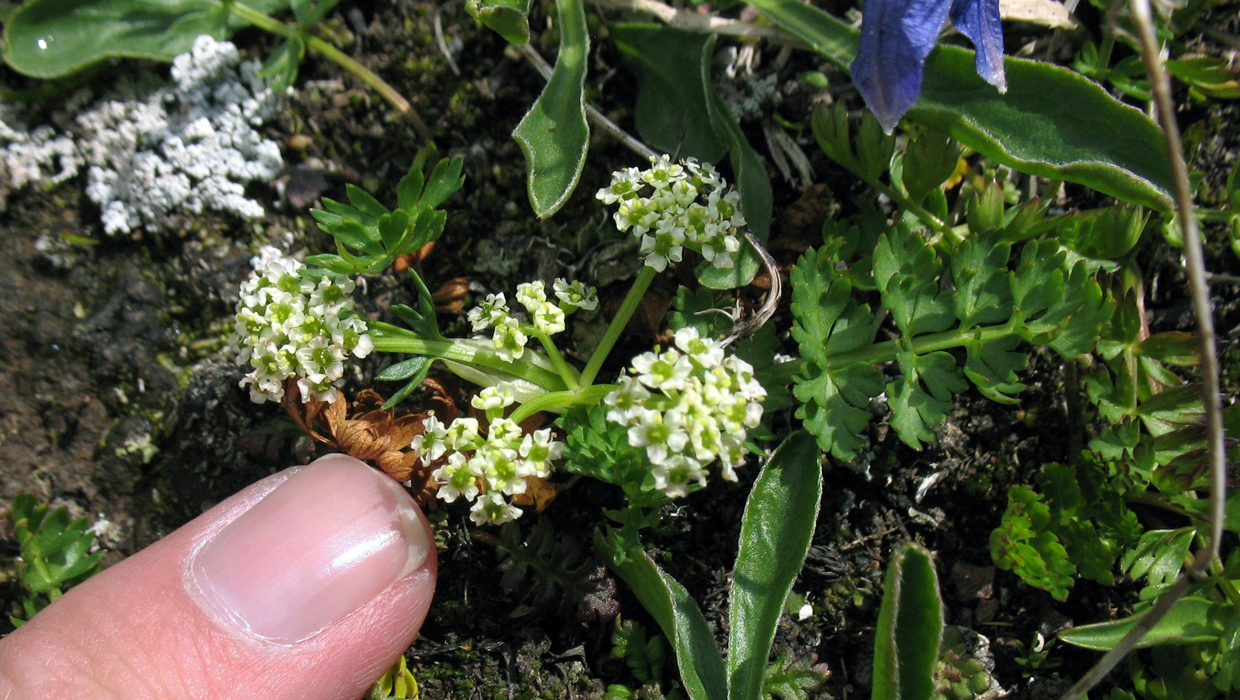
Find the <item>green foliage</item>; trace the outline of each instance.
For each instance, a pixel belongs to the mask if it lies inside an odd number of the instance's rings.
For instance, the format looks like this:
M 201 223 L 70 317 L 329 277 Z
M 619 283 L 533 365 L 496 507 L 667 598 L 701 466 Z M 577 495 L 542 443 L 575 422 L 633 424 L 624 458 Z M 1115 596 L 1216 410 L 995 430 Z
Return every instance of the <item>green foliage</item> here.
M 249 23 L 232 12 L 225 0 L 181 0 L 173 3 L 144 0 L 33 0 L 23 4 L 9 18 L 4 27 L 5 48 L 4 59 L 14 70 L 38 78 L 61 78 L 110 58 L 131 57 L 171 62 L 175 56 L 188 52 L 199 35 L 207 34 L 218 40 L 223 40 Z M 289 0 L 251 0 L 248 6 L 262 15 L 289 7 Z
M 830 675 L 825 664 L 816 664 L 816 657 L 812 654 L 806 657 L 794 657 L 789 650 L 783 650 L 775 661 L 768 665 L 764 673 L 761 700 L 773 700 L 777 697 L 781 700 L 809 700 L 809 691 L 816 690 Z
M 644 626 L 634 620 L 626 620 L 616 617 L 611 637 L 612 647 L 611 655 L 615 658 L 624 660 L 632 675 L 642 684 L 657 683 L 663 679 L 664 667 L 666 660 L 666 641 L 660 634 L 648 635 Z
M 940 642 L 943 630 L 942 605 L 937 578 L 930 552 L 911 541 L 899 547 L 889 562 L 875 636 L 872 700 L 921 700 L 930 698 L 935 689 L 934 672 L 939 656 Z
M 88 521 L 84 518 L 71 521 L 67 509 L 63 507 L 51 510 L 30 494 L 20 494 L 15 498 L 10 516 L 12 521 L 15 539 L 21 550 L 19 569 L 21 585 L 25 592 L 18 611 L 10 619 L 15 626 L 19 626 L 62 595 L 65 589 L 83 581 L 96 573 L 104 551 L 90 552 L 95 543 L 95 535 L 88 531 Z
M 992 532 L 990 540 L 991 555 L 997 566 L 1014 572 L 1031 585 L 1048 591 L 1058 600 L 1066 599 L 1076 568 L 1069 559 L 1065 549 L 1053 532 L 1048 529 L 1051 520 L 1049 509 L 1040 496 L 1025 486 L 1014 486 L 1009 489 L 1009 505 L 1002 518 L 1001 525 Z
M 988 398 L 1010 404 L 1023 388 L 1015 373 L 1025 368 L 1027 358 L 1015 350 L 1021 341 L 1051 347 L 1066 359 L 1074 359 L 1090 351 L 1102 325 L 1109 319 L 1112 306 L 1082 259 L 1070 264 L 1066 252 L 1050 239 L 1024 243 L 1017 266 L 1009 270 L 1009 248 L 1000 229 L 987 229 L 946 250 L 946 263 L 938 250 L 904 225 L 879 235 L 870 260 L 875 285 L 900 334 L 895 340 L 870 345 L 874 319 L 868 307 L 854 301 L 848 261 L 830 254 L 839 248 L 829 243 L 804 255 L 791 272 L 793 332 L 806 362 L 793 391 L 803 403 L 797 414 L 817 437 L 821 448 L 842 459 L 851 459 L 864 443 L 863 433 L 871 418 L 867 404 L 885 391 L 893 425 L 902 441 L 918 450 L 934 437 L 932 430 L 944 421 L 954 396 L 973 383 Z M 878 365 L 895 361 L 899 372 L 884 384 Z M 967 357 L 962 368 L 948 349 L 965 348 Z
M 510 43 L 520 45 L 528 42 L 530 35 L 528 19 L 529 9 L 529 0 L 466 0 L 466 8 L 470 15 L 499 34 Z
M 998 687 L 982 662 L 972 654 L 975 653 L 966 642 L 965 631 L 959 627 L 950 624 L 944 628 L 940 645 L 939 657 L 936 661 L 934 674 L 935 688 L 933 700 L 971 700 L 976 697 L 991 697 L 991 691 Z M 977 638 L 976 634 L 969 631 L 973 639 Z
M 463 158 L 439 160 L 428 179 L 423 174 L 422 157 L 416 158 L 408 173 L 400 180 L 397 190 L 397 208 L 391 211 L 369 193 L 351 184 L 345 188 L 350 205 L 327 198 L 323 199 L 325 210 L 315 209 L 310 212 L 322 230 L 335 238 L 338 253 L 309 256 L 307 263 L 336 273 L 351 274 L 375 274 L 388 268 L 398 256 L 413 253 L 442 235 L 447 213 L 436 208 L 463 185 Z
M 713 130 L 707 103 L 708 85 L 703 84 L 700 65 L 708 36 L 654 24 L 616 23 L 610 26 L 612 40 L 620 52 L 625 64 L 636 76 L 638 87 L 634 115 L 637 132 L 646 143 L 659 150 L 714 163 L 727 153 L 728 147 Z
M 882 376 L 872 363 L 860 360 L 844 364 L 832 358 L 857 351 L 868 344 L 873 324 L 873 317 L 868 306 L 858 304 L 851 296 L 852 284 L 835 273 L 835 265 L 824 249 L 806 252 L 791 271 L 793 325 L 792 336 L 799 344 L 806 368 L 796 379 L 794 394 L 802 403 L 795 414 L 817 438 L 820 448 L 842 459 L 851 459 L 864 443 L 863 432 L 871 417 L 867 409 L 870 398 L 882 392 Z
M 812 437 L 803 431 L 789 437 L 771 458 L 758 476 L 748 499 L 742 520 L 740 539 L 729 601 L 730 626 L 727 665 L 730 700 L 751 700 L 761 693 L 767 663 L 784 602 L 804 562 L 815 527 L 822 491 L 822 470 L 818 462 L 819 454 Z
M 700 609 L 680 584 L 659 568 L 643 549 L 627 549 L 617 544 L 618 538 L 596 533 L 595 548 L 614 572 L 624 580 L 658 624 L 674 649 L 683 685 L 691 700 L 758 700 L 762 697 L 771 645 L 785 598 L 804 562 L 815 523 L 822 485 L 815 442 L 805 433 L 796 433 L 781 444 L 758 477 L 745 509 L 730 605 L 729 657 L 726 665 Z M 783 680 L 791 683 L 800 676 L 785 665 Z M 792 693 L 795 684 L 785 688 Z
M 521 147 L 527 162 L 527 189 L 535 213 L 541 218 L 549 217 L 561 208 L 575 189 L 585 163 L 589 139 L 583 90 L 589 46 L 584 7 L 581 0 L 560 0 L 557 4 L 561 40 L 560 51 L 553 73 L 544 90 L 513 132 L 513 137 Z
M 415 699 L 419 697 L 419 689 L 416 679 L 407 667 L 406 658 L 402 655 L 394 666 L 384 673 L 372 686 L 364 700 L 400 700 Z
M 1158 621 L 1136 645 L 1140 648 L 1170 644 L 1185 644 L 1199 642 L 1210 642 L 1219 643 L 1225 632 L 1234 632 L 1240 622 L 1240 609 L 1230 603 L 1211 600 L 1203 597 L 1189 596 L 1176 601 L 1169 612 Z M 1148 611 L 1144 611 L 1123 619 L 1088 625 L 1077 626 L 1059 633 L 1059 638 L 1068 643 L 1085 648 L 1104 651 L 1115 647 Z

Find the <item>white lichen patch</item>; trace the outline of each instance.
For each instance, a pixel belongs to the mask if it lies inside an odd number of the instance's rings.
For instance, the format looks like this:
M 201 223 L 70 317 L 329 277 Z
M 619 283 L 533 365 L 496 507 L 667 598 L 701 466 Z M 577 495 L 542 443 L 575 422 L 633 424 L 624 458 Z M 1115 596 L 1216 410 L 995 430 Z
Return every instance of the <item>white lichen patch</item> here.
M 258 62 L 242 62 L 235 45 L 203 36 L 196 41 L 191 52 L 175 58 L 169 83 L 148 75 L 121 78 L 108 94 L 60 120 L 68 133 L 60 133 L 48 125 L 28 130 L 9 112 L 0 112 L 0 144 L 4 144 L 0 175 L 16 190 L 38 181 L 58 183 L 87 168 L 86 195 L 100 207 L 105 233 L 128 233 L 139 228 L 159 232 L 169 215 L 222 211 L 250 220 L 264 215 L 261 204 L 245 196 L 246 183 L 272 180 L 284 168 L 278 145 L 255 131 L 279 108 L 280 96 L 271 91 L 260 76 Z M 89 103 L 89 94 L 78 93 L 70 103 Z

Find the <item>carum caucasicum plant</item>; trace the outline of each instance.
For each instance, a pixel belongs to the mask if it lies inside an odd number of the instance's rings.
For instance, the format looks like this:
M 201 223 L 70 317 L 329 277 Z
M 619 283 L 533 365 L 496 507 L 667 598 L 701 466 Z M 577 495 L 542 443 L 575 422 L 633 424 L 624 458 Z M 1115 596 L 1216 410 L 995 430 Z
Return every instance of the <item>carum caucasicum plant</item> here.
M 1116 649 L 1123 634 L 1152 620 L 1165 591 L 1191 589 L 1139 644 L 1149 649 L 1130 661 L 1133 692 L 1143 697 L 1207 697 L 1240 689 L 1240 556 L 1206 548 L 1190 570 L 1183 564 L 1193 542 L 1217 547 L 1221 528 L 1240 532 L 1240 521 L 1219 518 L 1219 469 L 1203 456 L 1223 444 L 1201 387 L 1185 382 L 1209 357 L 1186 332 L 1150 333 L 1139 255 L 1160 234 L 1172 247 L 1190 243 L 1192 194 L 1223 202 L 1205 218 L 1229 224 L 1232 245 L 1240 251 L 1240 168 L 1218 195 L 1173 167 L 1162 131 L 1145 113 L 1154 85 L 1132 80 L 1135 57 L 1109 65 L 1118 41 L 1158 63 L 1134 32 L 1107 25 L 1100 46 L 1086 45 L 1071 68 L 1003 56 L 999 6 L 991 0 L 868 0 L 860 29 L 799 0 L 753 0 L 747 4 L 770 21 L 763 27 L 646 1 L 625 5 L 668 22 L 610 21 L 607 35 L 637 83 L 636 129 L 646 142 L 685 160 L 655 156 L 647 169 L 624 168 L 596 195 L 622 235 L 631 235 L 643 265 L 595 345 L 567 346 L 576 316 L 603 313 L 590 279 L 535 279 L 485 296 L 462 319 L 475 337 L 446 337 L 428 285 L 406 260 L 445 233 L 444 203 L 464 184 L 460 158 L 426 167 L 421 155 L 397 187 L 394 209 L 356 187 L 312 213 L 337 250 L 296 260 L 275 249 L 262 250 L 238 303 L 235 336 L 246 389 L 255 401 L 282 401 L 305 428 L 341 405 L 352 360 L 401 354 L 375 378 L 404 383 L 383 406 L 390 410 L 420 390 L 436 364 L 475 385 L 469 416 L 445 409 L 383 418 L 401 440 L 370 447 L 385 470 L 486 525 L 512 522 L 570 478 L 590 477 L 616 486 L 626 497 L 594 539 L 596 555 L 631 586 L 676 654 L 680 688 L 693 699 L 800 697 L 816 676 L 804 659 L 768 658 L 777 623 L 815 532 L 825 461 L 867 472 L 882 446 L 877 423 L 914 451 L 930 445 L 961 394 L 974 391 L 999 405 L 1018 402 L 1031 355 L 1062 369 L 1065 393 L 1084 434 L 1061 464 L 1045 464 L 1030 485 L 1014 485 L 988 547 L 995 564 L 1060 601 L 1081 578 L 1109 586 L 1119 576 L 1147 582 L 1133 616 L 1060 635 L 1064 642 L 1094 649 Z M 430 142 L 429 132 L 396 91 L 315 33 L 334 0 L 207 0 L 153 5 L 135 0 L 29 0 L 6 18 L 4 61 L 27 75 L 55 79 L 118 55 L 170 60 L 206 33 L 220 40 L 250 24 L 284 37 L 262 71 L 278 89 L 291 85 L 307 49 L 331 59 L 378 91 Z M 790 42 L 852 77 L 871 112 L 858 120 L 835 91 L 811 113 L 764 126 L 769 138 L 808 128 L 824 156 L 876 194 L 826 218 L 820 241 L 783 270 L 763 252 L 776 199 L 764 163 L 716 85 L 717 37 L 688 30 L 722 28 Z M 876 634 L 875 697 L 985 696 L 991 675 L 954 643 L 939 650 L 942 623 L 933 560 L 911 545 L 893 556 Z M 549 6 L 561 49 L 546 86 L 513 133 L 526 158 L 529 201 L 539 218 L 558 212 L 579 184 L 591 140 L 586 85 L 591 37 L 582 0 L 559 0 Z M 642 533 L 715 479 L 751 481 L 730 591 L 726 659 L 696 602 L 648 553 Z M 662 344 L 620 359 L 618 341 L 656 277 L 674 267 L 700 286 L 678 290 Z M 1165 67 L 1204 97 L 1230 94 L 1217 63 L 1196 63 L 1184 34 L 1201 7 L 1154 20 L 1174 60 Z M 376 321 L 351 298 L 364 277 L 406 268 L 416 301 Z M 468 12 L 530 57 L 530 2 L 468 0 Z M 745 319 L 731 309 L 763 264 L 772 283 L 767 307 Z M 1091 211 L 1061 208 L 1069 182 L 1101 193 Z M 948 19 L 979 51 L 938 44 Z M 1121 103 L 1081 73 L 1112 83 L 1143 109 Z M 1134 503 L 1176 522 L 1143 522 Z M 781 272 L 786 272 L 790 304 L 778 306 Z M 726 159 L 735 190 L 712 165 Z M 1095 2 L 1127 23 L 1137 15 Z

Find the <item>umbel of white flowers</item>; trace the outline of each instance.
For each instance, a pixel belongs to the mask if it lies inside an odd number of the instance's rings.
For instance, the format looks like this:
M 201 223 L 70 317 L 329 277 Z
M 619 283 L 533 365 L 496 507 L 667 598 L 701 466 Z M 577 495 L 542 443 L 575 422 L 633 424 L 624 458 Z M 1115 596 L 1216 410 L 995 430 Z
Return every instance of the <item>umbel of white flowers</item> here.
M 660 158 L 651 158 L 651 168 L 643 171 L 633 168 L 613 172 L 611 185 L 599 190 L 595 197 L 605 204 L 621 204 L 613 219 L 620 231 L 629 231 L 641 241 L 640 250 L 647 266 L 661 272 L 672 262 L 681 261 L 684 247 L 697 251 L 716 268 L 729 268 L 733 266 L 731 254 L 739 251 L 740 243 L 737 232 L 746 222 L 741 212 L 739 193 L 727 188 L 727 183 L 709 163 L 701 163 L 691 158 L 675 164 L 666 154 Z
M 708 466 L 719 459 L 724 480 L 736 481 L 735 467 L 743 463 L 747 430 L 760 424 L 766 391 L 754 377 L 752 366 L 735 356 L 726 356 L 720 341 L 701 337 L 695 328 L 683 328 L 674 334 L 674 347 L 662 352 L 648 352 L 634 358 L 628 375 L 621 377 L 618 388 L 604 398 L 609 421 L 626 426 L 630 446 L 644 448 L 651 465 L 656 488 L 670 497 L 685 497 L 693 485 L 705 486 Z
M 505 361 L 512 362 L 522 357 L 531 331 L 551 336 L 566 329 L 565 317 L 578 309 L 590 311 L 597 308 L 598 301 L 595 289 L 575 280 L 570 282 L 557 277 L 553 283 L 554 302 L 547 295 L 545 283 L 541 280 L 518 285 L 516 298 L 529 315 L 530 324 L 523 324 L 513 316 L 503 293 L 489 294 L 480 304 L 469 311 L 467 317 L 475 334 L 493 326 L 492 343 L 497 355 Z
M 550 429 L 542 429 L 526 435 L 517 423 L 503 416 L 505 409 L 516 401 L 510 384 L 502 382 L 492 387 L 485 388 L 471 400 L 471 405 L 485 413 L 488 425 L 486 434 L 481 434 L 479 420 L 462 416 L 446 426 L 432 414 L 423 420 L 424 433 L 414 438 L 411 447 L 425 463 L 444 462 L 431 475 L 438 487 L 437 496 L 448 503 L 461 498 L 471 503 L 471 519 L 477 524 L 501 524 L 516 519 L 522 512 L 511 501 L 512 497 L 526 492 L 528 477 L 547 478 L 551 473 L 551 461 L 560 458 L 565 444 L 552 439 Z
M 325 273 L 316 280 L 304 274 L 306 266 L 269 245 L 253 261 L 255 272 L 242 287 L 236 310 L 234 343 L 238 349 L 237 365 L 250 365 L 251 370 L 241 381 L 241 387 L 249 387 L 253 402 L 278 401 L 283 397 L 285 380 L 298 376 L 297 383 L 303 402 L 312 397 L 329 402 L 336 401 L 338 394 L 335 384 L 343 377 L 343 363 L 346 356 L 365 357 L 374 349 L 365 320 L 355 312 L 351 294 L 355 285 L 347 276 Z

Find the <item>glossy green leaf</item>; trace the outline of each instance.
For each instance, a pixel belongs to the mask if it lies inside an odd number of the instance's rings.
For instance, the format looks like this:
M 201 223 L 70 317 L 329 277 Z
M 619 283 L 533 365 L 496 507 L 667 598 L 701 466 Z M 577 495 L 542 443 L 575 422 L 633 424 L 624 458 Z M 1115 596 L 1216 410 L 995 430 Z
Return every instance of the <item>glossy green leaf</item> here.
M 1146 648 L 1159 645 L 1217 641 L 1231 622 L 1240 614 L 1240 610 L 1229 604 L 1196 597 L 1185 597 L 1173 604 L 1171 608 L 1136 645 L 1136 648 Z M 1100 651 L 1106 651 L 1114 648 L 1148 611 L 1144 611 L 1124 619 L 1075 627 L 1059 633 L 1059 639 L 1073 645 Z
M 1112 98 L 1104 89 L 1073 71 L 1048 64 L 1008 57 L 1004 59 L 1009 91 L 1001 94 L 975 74 L 974 52 L 951 46 L 939 46 L 927 59 L 921 98 L 907 116 L 954 138 L 991 159 L 1036 176 L 1079 183 L 1124 200 L 1164 211 L 1172 208 L 1170 173 L 1159 128 L 1143 113 Z M 859 33 L 827 13 L 795 0 L 750 0 L 752 4 L 788 32 L 809 44 L 813 49 L 846 71 L 856 53 Z
M 520 45 L 528 42 L 530 33 L 528 20 L 529 8 L 529 0 L 466 0 L 466 9 L 475 19 L 495 31 L 510 43 Z
M 803 565 L 814 530 L 822 491 L 822 470 L 819 464 L 819 451 L 813 437 L 808 432 L 797 432 L 790 436 L 774 454 L 757 478 L 745 507 L 729 605 L 728 686 L 730 700 L 746 700 L 759 697 L 774 635 L 787 595 Z
M 171 61 L 175 56 L 188 52 L 199 35 L 207 34 L 217 39 L 224 39 L 248 24 L 231 13 L 220 0 L 31 0 L 16 10 L 4 26 L 5 50 L 4 59 L 13 69 L 30 76 L 47 79 L 62 77 L 107 58 L 126 57 Z M 269 13 L 287 6 L 290 0 L 250 0 L 249 6 L 263 13 Z
M 942 603 L 933 562 L 929 551 L 910 541 L 900 548 L 889 563 L 875 636 L 872 700 L 930 700 L 935 690 L 933 674 L 943 628 Z
M 541 218 L 549 217 L 561 208 L 575 189 L 585 162 L 589 137 L 584 101 L 583 84 L 586 73 L 589 42 L 582 0 L 559 0 L 559 14 L 561 37 L 560 51 L 552 76 L 543 92 L 512 134 L 526 157 L 528 193 L 535 212 Z
M 430 364 L 431 358 L 424 356 L 416 356 L 410 359 L 391 365 L 376 375 L 374 379 L 382 381 L 394 381 L 407 380 L 425 371 L 426 366 Z
M 728 696 L 724 663 L 711 631 L 697 604 L 681 585 L 657 566 L 643 550 L 620 561 L 611 555 L 611 547 L 603 535 L 598 532 L 595 539 L 595 549 L 607 559 L 609 568 L 626 582 L 646 610 L 655 618 L 666 637 L 672 642 L 679 667 L 682 682 L 691 700 L 726 700 Z
M 638 133 L 645 142 L 661 151 L 712 163 L 717 162 L 728 150 L 727 145 L 714 133 L 706 100 L 708 85 L 704 85 L 700 67 L 708 36 L 655 24 L 620 23 L 611 25 L 611 37 L 620 51 L 626 66 L 637 76 L 638 90 L 634 118 Z
M 760 241 L 765 241 L 769 234 L 772 211 L 772 190 L 768 175 L 760 158 L 749 144 L 734 117 L 713 88 L 711 77 L 711 62 L 715 37 L 711 35 L 704 48 L 700 60 L 701 83 L 706 89 L 706 103 L 713 131 L 726 143 L 735 180 L 734 184 L 740 194 L 742 210 L 748 225 Z M 698 281 L 704 286 L 715 289 L 729 289 L 747 284 L 755 275 L 759 266 L 759 257 L 751 246 L 743 241 L 740 251 L 733 256 L 734 267 L 721 270 L 705 263 L 696 270 Z

